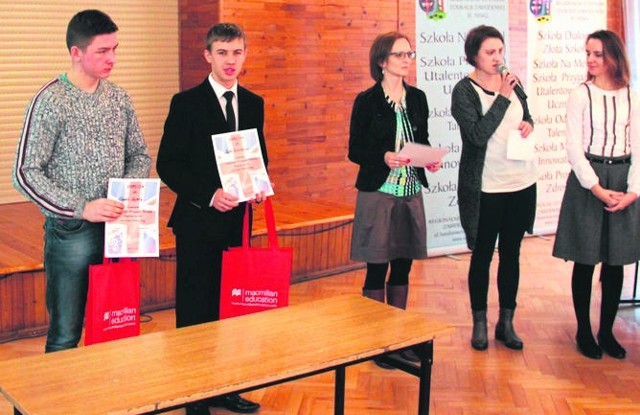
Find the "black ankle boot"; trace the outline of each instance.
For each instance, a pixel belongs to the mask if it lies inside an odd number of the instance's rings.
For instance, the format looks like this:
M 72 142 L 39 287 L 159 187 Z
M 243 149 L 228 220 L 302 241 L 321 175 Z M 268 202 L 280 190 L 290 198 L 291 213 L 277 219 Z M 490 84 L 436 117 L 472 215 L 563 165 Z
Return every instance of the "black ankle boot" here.
M 602 358 L 602 349 L 598 345 L 590 332 L 586 335 L 579 332 L 576 336 L 576 340 L 577 348 L 580 353 L 586 357 L 597 360 Z
M 607 354 L 612 357 L 618 359 L 624 359 L 626 356 L 626 351 L 619 343 L 615 338 L 612 333 L 605 335 L 599 333 L 597 337 L 600 348 Z
M 472 347 L 476 350 L 482 351 L 488 349 L 487 320 L 487 310 L 472 310 L 473 322 L 473 327 L 471 343 Z
M 495 338 L 503 343 L 508 348 L 516 350 L 521 350 L 523 347 L 523 342 L 517 335 L 513 326 L 513 322 L 514 310 L 504 308 L 500 308 L 499 319 L 495 331 Z
M 387 304 L 404 310 L 407 306 L 408 292 L 408 284 L 400 285 L 394 285 L 386 284 L 387 294 Z

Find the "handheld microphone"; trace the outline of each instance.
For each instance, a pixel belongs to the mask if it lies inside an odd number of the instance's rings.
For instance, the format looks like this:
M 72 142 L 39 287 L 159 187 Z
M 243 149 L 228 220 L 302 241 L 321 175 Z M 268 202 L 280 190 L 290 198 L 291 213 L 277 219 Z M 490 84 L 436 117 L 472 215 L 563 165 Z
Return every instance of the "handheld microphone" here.
M 514 91 L 519 98 L 523 100 L 527 100 L 527 95 L 524 90 L 522 86 L 516 77 L 517 82 L 514 88 Z M 506 73 L 510 73 L 510 72 L 508 68 L 505 64 L 500 64 L 497 69 L 500 74 L 502 75 Z

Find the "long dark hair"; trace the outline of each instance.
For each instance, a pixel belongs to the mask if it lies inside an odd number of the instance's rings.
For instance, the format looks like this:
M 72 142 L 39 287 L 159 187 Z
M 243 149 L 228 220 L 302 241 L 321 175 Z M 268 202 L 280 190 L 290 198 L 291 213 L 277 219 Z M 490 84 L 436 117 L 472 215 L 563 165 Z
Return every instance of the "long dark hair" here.
M 606 64 L 609 76 L 618 87 L 625 87 L 629 85 L 630 79 L 630 67 L 625 48 L 623 42 L 619 36 L 613 32 L 608 30 L 599 30 L 588 35 L 587 42 L 591 39 L 597 39 L 601 41 L 603 46 L 604 60 Z M 593 80 L 593 76 L 587 72 L 587 81 Z

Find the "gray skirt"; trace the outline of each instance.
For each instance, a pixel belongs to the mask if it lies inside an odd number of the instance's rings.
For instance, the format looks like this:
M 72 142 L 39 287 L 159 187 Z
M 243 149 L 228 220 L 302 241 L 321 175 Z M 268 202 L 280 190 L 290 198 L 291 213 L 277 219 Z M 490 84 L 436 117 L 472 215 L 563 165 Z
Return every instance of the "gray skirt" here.
M 369 263 L 384 263 L 397 258 L 423 259 L 427 257 L 426 242 L 426 224 L 423 201 L 421 192 L 409 197 L 398 197 L 380 192 L 366 192 L 358 191 L 351 244 L 351 260 L 362 261 Z
M 612 265 L 627 265 L 640 260 L 640 210 L 637 201 L 622 211 L 611 213 L 604 210 L 604 204 L 592 194 L 590 190 L 583 188 L 572 170 L 568 178 L 560 212 L 553 252 L 553 256 L 567 260 L 589 265 L 594 265 L 602 262 Z M 600 184 L 605 188 L 620 191 L 626 191 L 630 164 L 609 164 L 590 162 L 600 180 Z

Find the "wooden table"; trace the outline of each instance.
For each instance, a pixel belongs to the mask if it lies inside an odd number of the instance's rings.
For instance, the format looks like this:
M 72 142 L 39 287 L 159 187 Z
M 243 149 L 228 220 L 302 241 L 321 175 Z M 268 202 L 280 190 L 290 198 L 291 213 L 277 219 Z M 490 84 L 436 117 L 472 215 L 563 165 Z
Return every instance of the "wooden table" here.
M 188 403 L 233 392 L 244 392 L 329 371 L 336 371 L 335 414 L 344 414 L 345 367 L 391 352 L 411 347 L 422 358 L 422 364 L 416 367 L 385 356 L 385 360 L 420 378 L 419 415 L 428 414 L 434 336 L 449 330 L 448 325 L 359 296 L 339 296 L 246 316 L 58 352 L 0 362 L 0 391 L 14 407 L 16 414 L 30 415 L 59 414 L 129 414 L 158 413 L 183 406 Z

